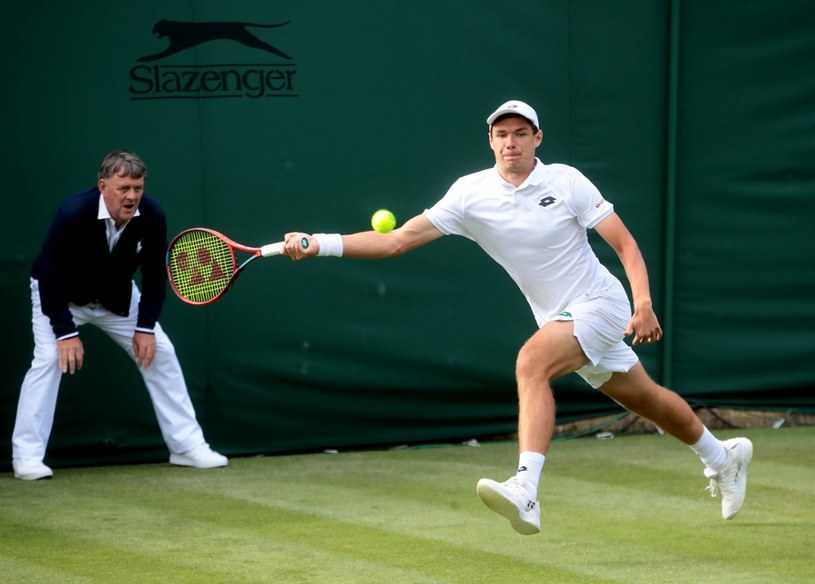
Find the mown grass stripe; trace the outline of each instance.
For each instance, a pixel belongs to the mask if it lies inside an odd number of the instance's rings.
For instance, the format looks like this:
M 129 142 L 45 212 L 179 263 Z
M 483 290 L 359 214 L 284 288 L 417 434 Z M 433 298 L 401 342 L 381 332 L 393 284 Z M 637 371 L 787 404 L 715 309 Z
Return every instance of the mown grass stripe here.
M 542 479 L 543 533 L 532 537 L 519 536 L 478 501 L 473 486 L 482 475 L 502 479 L 515 462 L 516 443 L 491 443 L 478 448 L 416 449 L 235 459 L 226 470 L 200 471 L 157 465 L 58 470 L 53 481 L 30 483 L 0 477 L 0 582 L 64 581 L 72 584 L 134 582 L 291 582 L 296 583 L 367 582 L 453 584 L 466 582 L 673 583 L 714 581 L 718 583 L 809 582 L 813 573 L 812 526 L 815 522 L 815 495 L 800 488 L 815 481 L 810 450 L 815 428 L 781 431 L 750 431 L 757 452 L 744 511 L 731 523 L 719 518 L 719 501 L 708 498 L 699 462 L 685 447 L 660 436 L 635 436 L 606 441 L 587 439 L 555 444 Z

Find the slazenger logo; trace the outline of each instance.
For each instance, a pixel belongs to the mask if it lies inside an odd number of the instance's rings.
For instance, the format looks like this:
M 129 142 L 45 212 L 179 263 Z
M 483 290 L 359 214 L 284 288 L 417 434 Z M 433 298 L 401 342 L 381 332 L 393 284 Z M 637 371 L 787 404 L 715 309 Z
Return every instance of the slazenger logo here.
M 294 85 L 296 65 L 288 54 L 277 47 L 259 38 L 253 29 L 273 29 L 288 25 L 289 21 L 275 24 L 256 24 L 244 22 L 187 22 L 160 20 L 153 28 L 154 37 L 167 40 L 170 44 L 161 51 L 141 57 L 137 61 L 141 63 L 131 68 L 129 92 L 132 100 L 262 97 L 298 97 Z M 156 62 L 208 42 L 221 40 L 237 42 L 244 46 L 284 60 L 280 62 L 260 64 L 152 64 Z

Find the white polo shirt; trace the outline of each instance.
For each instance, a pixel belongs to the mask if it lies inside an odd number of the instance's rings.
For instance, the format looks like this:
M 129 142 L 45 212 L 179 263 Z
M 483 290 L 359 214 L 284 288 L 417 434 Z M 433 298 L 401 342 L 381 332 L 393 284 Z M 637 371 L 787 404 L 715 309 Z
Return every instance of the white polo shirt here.
M 536 158 L 536 166 L 525 182 L 517 188 L 503 179 L 495 167 L 462 177 L 453 184 L 444 197 L 424 214 L 434 226 L 446 235 L 461 235 L 474 241 L 492 258 L 506 270 L 525 296 L 540 327 L 554 319 L 571 304 L 594 291 L 603 290 L 620 283 L 599 261 L 589 245 L 587 231 L 613 212 L 613 205 L 606 201 L 595 186 L 575 168 L 561 164 L 545 165 Z

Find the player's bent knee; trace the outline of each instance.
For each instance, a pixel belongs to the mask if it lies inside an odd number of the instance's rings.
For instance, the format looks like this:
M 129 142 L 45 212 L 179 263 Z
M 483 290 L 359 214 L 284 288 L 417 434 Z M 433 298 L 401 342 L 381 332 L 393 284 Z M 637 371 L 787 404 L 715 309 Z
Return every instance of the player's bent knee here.
M 521 384 L 526 381 L 543 381 L 548 382 L 554 379 L 557 375 L 557 368 L 551 359 L 546 356 L 535 352 L 522 349 L 517 357 L 515 370 L 516 378 Z

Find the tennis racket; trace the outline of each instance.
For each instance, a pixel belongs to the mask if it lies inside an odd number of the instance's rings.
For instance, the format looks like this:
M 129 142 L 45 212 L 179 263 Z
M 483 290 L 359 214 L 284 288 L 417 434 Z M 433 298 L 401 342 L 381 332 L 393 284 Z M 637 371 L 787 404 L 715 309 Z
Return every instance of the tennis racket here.
M 245 246 L 234 241 L 214 230 L 206 228 L 191 228 L 180 233 L 170 242 L 166 256 L 166 264 L 169 281 L 174 292 L 184 302 L 195 305 L 204 305 L 214 302 L 226 293 L 246 266 L 257 258 L 280 255 L 285 242 L 272 243 L 258 248 Z M 238 265 L 237 251 L 252 254 Z M 305 249 L 309 244 L 308 238 L 302 237 L 300 244 Z

